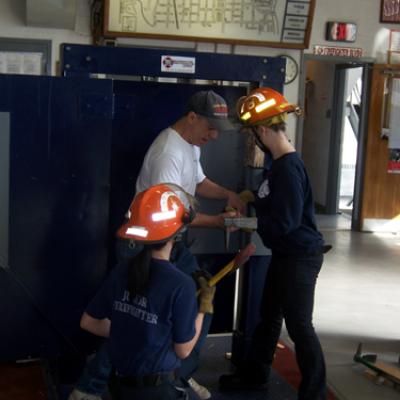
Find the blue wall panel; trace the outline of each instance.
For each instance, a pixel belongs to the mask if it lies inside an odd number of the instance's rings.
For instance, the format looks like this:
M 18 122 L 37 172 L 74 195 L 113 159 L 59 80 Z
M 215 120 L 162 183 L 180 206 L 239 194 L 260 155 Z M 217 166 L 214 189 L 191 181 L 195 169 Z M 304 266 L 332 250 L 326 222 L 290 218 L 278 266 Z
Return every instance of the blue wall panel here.
M 54 355 L 66 351 L 75 353 L 86 340 L 79 328 L 79 318 L 88 301 L 104 277 L 106 265 L 110 157 L 112 100 L 110 82 L 59 78 L 10 76 L 2 75 L 0 79 L 0 110 L 10 114 L 9 244 L 8 265 L 0 273 L 2 327 L 0 331 L 0 356 L 2 360 Z

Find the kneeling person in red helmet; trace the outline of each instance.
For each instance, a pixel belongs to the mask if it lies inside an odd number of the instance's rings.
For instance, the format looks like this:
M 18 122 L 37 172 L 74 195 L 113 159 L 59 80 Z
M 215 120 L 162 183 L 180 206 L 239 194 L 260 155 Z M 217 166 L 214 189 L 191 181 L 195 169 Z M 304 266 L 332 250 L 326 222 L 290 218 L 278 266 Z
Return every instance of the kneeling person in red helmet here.
M 135 257 L 120 263 L 112 272 L 87 308 L 81 319 L 81 327 L 96 335 L 109 338 L 108 343 L 113 372 L 111 390 L 114 398 L 118 400 L 139 399 L 178 399 L 185 398 L 185 389 L 176 386 L 176 372 L 180 366 L 180 360 L 188 356 L 196 343 L 201 330 L 204 314 L 213 312 L 212 301 L 216 287 L 209 287 L 204 277 L 198 278 L 201 291 L 198 305 L 196 297 L 196 286 L 193 280 L 169 262 L 171 250 L 179 235 L 195 217 L 190 196 L 176 185 L 160 184 L 139 193 L 135 198 L 130 208 L 130 219 L 118 231 L 118 236 L 143 244 L 143 250 Z
M 310 182 L 303 162 L 286 136 L 286 120 L 288 113 L 297 112 L 297 107 L 289 103 L 280 93 L 268 88 L 258 88 L 237 102 L 237 111 L 241 122 L 254 137 L 257 144 L 266 155 L 273 160 L 265 180 L 260 186 L 255 196 L 255 205 L 258 222 L 258 232 L 265 246 L 271 249 L 272 257 L 267 273 L 260 310 L 261 321 L 255 330 L 248 356 L 234 374 L 220 376 L 220 387 L 227 389 L 266 389 L 271 366 L 284 319 L 288 333 L 295 345 L 296 357 L 302 377 L 298 395 L 298 400 L 326 400 L 326 378 L 324 356 L 312 323 L 312 319 L 316 281 L 323 262 L 323 254 L 328 249 L 321 234 L 317 229 L 314 212 L 314 204 Z

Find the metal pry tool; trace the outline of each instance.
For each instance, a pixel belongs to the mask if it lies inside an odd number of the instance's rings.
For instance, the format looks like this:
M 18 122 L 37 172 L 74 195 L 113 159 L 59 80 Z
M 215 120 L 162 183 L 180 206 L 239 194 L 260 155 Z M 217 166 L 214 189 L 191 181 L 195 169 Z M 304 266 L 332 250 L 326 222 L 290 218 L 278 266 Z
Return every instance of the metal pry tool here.
M 230 229 L 233 228 L 237 228 L 242 229 L 248 231 L 255 231 L 257 228 L 257 218 L 255 217 L 227 217 L 229 218 L 225 218 L 224 222 L 225 230 L 225 245 L 227 250 L 229 248 L 230 234 Z
M 229 218 L 225 218 L 224 223 L 225 227 L 234 227 L 242 229 L 256 230 L 257 228 L 257 218 L 255 217 L 227 217 Z

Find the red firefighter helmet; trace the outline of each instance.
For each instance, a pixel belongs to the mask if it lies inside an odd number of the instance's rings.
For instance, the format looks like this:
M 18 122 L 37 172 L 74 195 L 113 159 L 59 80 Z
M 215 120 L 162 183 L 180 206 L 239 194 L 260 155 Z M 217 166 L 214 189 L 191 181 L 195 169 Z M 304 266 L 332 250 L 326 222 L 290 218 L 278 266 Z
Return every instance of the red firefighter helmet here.
M 144 243 L 158 243 L 166 241 L 174 237 L 181 231 L 194 219 L 195 213 L 193 207 L 193 198 L 177 185 L 171 184 L 158 184 L 147 189 L 139 193 L 134 199 L 130 207 L 130 216 L 128 221 L 120 227 L 116 235 L 124 239 L 130 239 Z
M 238 100 L 236 108 L 238 116 L 242 124 L 247 125 L 255 125 L 265 123 L 268 125 L 274 124 L 285 121 L 287 114 L 293 112 L 300 115 L 300 110 L 296 105 L 289 103 L 283 95 L 273 89 L 264 87 L 261 87 L 254 90 L 247 95 L 242 97 Z

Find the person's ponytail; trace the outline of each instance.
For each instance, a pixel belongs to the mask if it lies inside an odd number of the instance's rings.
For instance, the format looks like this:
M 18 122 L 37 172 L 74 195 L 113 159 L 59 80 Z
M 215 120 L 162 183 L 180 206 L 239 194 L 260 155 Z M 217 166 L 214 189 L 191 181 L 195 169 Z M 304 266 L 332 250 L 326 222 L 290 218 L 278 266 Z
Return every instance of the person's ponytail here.
M 149 285 L 151 277 L 151 273 L 150 266 L 152 258 L 152 249 L 159 249 L 163 247 L 166 243 L 157 243 L 159 244 L 145 245 L 144 244 L 143 248 L 137 256 L 133 258 L 129 261 L 129 268 L 127 280 L 127 289 L 129 293 L 131 299 L 137 294 L 144 294 L 144 293 Z

